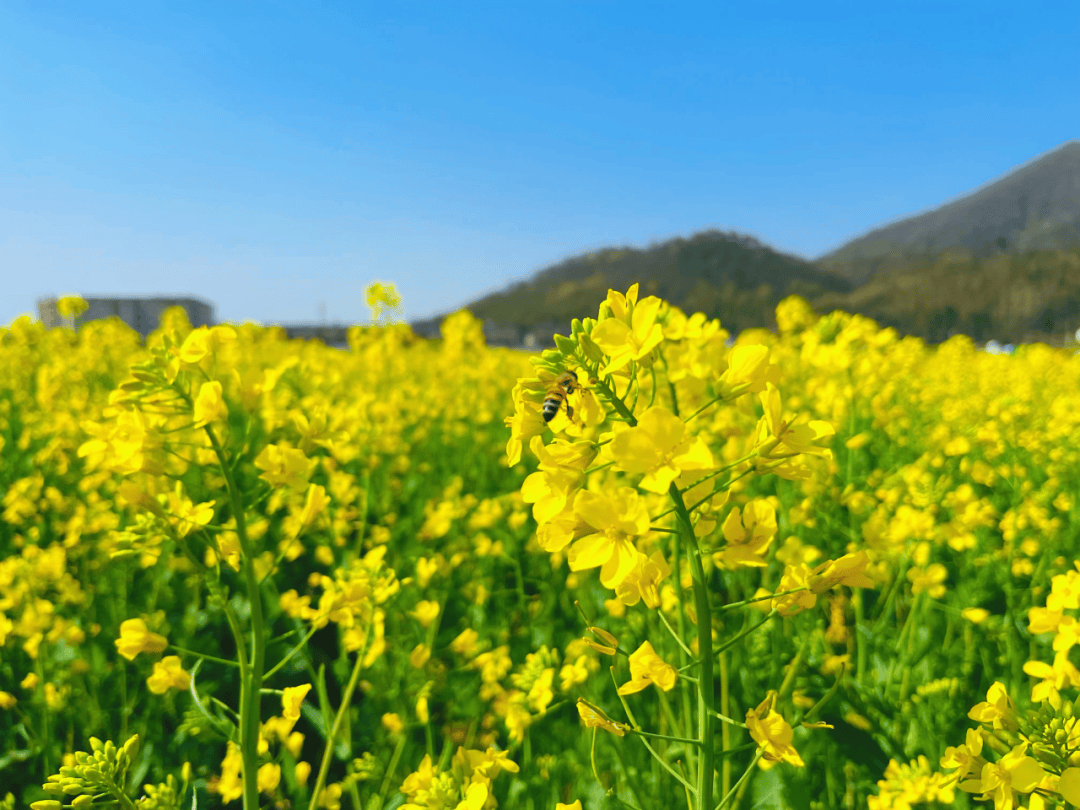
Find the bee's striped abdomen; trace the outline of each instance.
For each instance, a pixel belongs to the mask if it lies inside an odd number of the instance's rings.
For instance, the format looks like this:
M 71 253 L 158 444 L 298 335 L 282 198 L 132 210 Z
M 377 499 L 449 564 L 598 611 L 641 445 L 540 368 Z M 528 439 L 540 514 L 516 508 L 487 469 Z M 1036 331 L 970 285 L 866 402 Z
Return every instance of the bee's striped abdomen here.
M 579 387 L 577 374 L 571 371 L 565 373 L 555 380 L 544 400 L 542 408 L 542 415 L 545 422 L 549 422 L 555 417 L 567 396 Z M 572 412 L 568 403 L 567 406 L 568 415 L 572 416 Z
M 549 422 L 554 418 L 563 402 L 565 395 L 563 391 L 559 390 L 554 390 L 547 395 L 543 403 L 542 415 L 545 422 Z

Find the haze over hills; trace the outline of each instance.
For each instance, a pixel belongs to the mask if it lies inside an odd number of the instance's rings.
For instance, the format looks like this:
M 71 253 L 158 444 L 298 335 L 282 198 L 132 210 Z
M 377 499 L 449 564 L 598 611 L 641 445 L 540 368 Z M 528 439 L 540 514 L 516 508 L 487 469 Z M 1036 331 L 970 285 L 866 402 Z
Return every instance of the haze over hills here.
M 775 251 L 755 239 L 735 233 L 708 231 L 644 248 L 604 249 L 560 262 L 513 286 L 482 298 L 467 307 L 505 342 L 514 343 L 531 332 L 544 344 L 554 332 L 568 333 L 571 318 L 594 314 L 608 287 L 623 290 L 640 281 L 643 294 L 657 294 L 688 312 L 703 311 L 734 333 L 750 327 L 773 327 L 775 305 L 789 294 L 803 295 L 821 312 L 842 309 L 871 317 L 880 323 L 935 342 L 961 332 L 978 341 L 1058 340 L 1080 327 L 1080 141 L 1070 140 L 962 197 L 924 213 L 883 226 L 853 240 L 814 262 Z M 433 334 L 441 317 L 413 325 L 422 333 Z

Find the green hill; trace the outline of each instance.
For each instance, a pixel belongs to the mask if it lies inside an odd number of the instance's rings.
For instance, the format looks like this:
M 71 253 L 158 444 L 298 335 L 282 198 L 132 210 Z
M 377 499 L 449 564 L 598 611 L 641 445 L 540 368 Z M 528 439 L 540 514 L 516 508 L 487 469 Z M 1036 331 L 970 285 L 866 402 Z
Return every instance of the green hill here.
M 870 231 L 813 262 L 775 251 L 747 235 L 709 231 L 644 248 L 610 248 L 571 258 L 539 272 L 530 279 L 478 300 L 467 307 L 485 322 L 490 341 L 518 345 L 531 333 L 540 344 L 549 344 L 552 333 L 567 332 L 572 318 L 594 313 L 610 287 L 621 291 L 638 282 L 644 294 L 656 294 L 689 312 L 700 311 L 717 318 L 733 333 L 752 327 L 774 327 L 774 306 L 787 295 L 803 295 L 821 312 L 844 308 L 935 343 L 961 332 L 980 342 L 1060 341 L 1080 327 L 1080 141 L 1071 140 L 970 193 L 927 212 Z M 440 317 L 413 325 L 422 334 L 436 334 Z
M 495 325 L 520 329 L 521 333 L 568 330 L 571 319 L 595 312 L 610 288 L 625 290 L 634 283 L 641 283 L 642 294 L 655 294 L 689 311 L 702 311 L 721 320 L 732 331 L 772 325 L 775 304 L 792 293 L 815 299 L 825 293 L 844 293 L 852 288 L 847 281 L 800 258 L 776 252 L 751 237 L 709 230 L 687 238 L 676 238 L 645 249 L 626 248 L 606 249 L 569 259 L 542 271 L 529 280 L 478 300 L 467 307 L 478 317 Z M 421 333 L 430 330 L 429 322 L 415 325 Z

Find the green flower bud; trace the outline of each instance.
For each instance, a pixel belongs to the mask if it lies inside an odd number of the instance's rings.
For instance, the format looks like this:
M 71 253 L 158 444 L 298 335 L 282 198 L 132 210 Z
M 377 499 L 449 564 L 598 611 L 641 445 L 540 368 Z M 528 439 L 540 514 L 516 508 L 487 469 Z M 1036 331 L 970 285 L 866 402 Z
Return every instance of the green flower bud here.
M 561 351 L 550 349 L 542 351 L 541 356 L 543 360 L 556 366 L 561 366 L 564 362 L 564 356 Z
M 577 345 L 575 341 L 568 337 L 556 334 L 554 338 L 557 347 L 562 354 L 567 357 L 573 357 L 577 352 Z
M 582 323 L 580 319 L 574 318 L 571 322 L 571 335 L 576 338 L 582 330 Z
M 600 348 L 592 339 L 588 333 L 582 332 L 578 337 L 578 342 L 587 359 L 593 362 L 599 363 L 603 361 L 604 356 L 603 352 Z
M 31 804 L 31 810 L 62 810 L 63 806 L 61 802 L 53 800 L 40 800 Z

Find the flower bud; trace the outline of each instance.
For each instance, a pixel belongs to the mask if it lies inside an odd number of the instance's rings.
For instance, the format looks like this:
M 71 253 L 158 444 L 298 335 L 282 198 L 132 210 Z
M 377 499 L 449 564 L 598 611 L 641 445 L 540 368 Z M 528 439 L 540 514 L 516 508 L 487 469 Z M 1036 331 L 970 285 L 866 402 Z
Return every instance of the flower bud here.
M 72 800 L 71 805 L 74 808 L 84 808 L 93 804 L 93 796 L 89 794 L 83 794 L 76 797 Z
M 555 343 L 559 351 L 566 357 L 571 357 L 575 355 L 577 351 L 577 343 L 572 339 L 563 335 L 555 334 L 554 339 Z
M 54 800 L 42 800 L 31 803 L 31 810 L 62 810 L 63 806 L 61 802 Z

